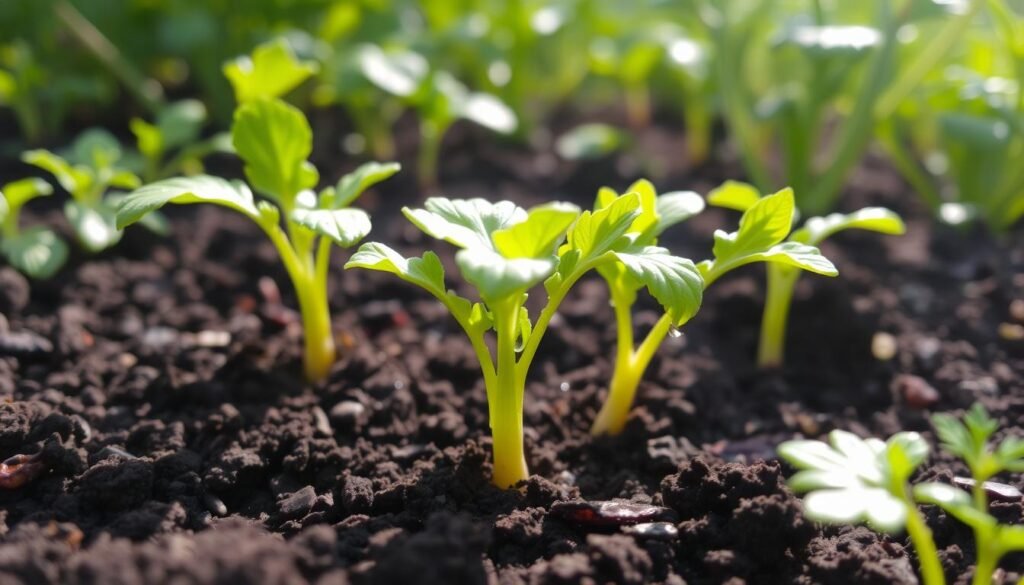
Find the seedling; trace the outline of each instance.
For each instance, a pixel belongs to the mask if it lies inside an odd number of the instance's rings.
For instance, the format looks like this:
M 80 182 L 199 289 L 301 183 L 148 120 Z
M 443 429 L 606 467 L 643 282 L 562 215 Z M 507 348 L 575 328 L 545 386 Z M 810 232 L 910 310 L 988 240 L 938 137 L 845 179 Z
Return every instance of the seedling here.
M 747 3 L 742 7 L 718 0 L 695 1 L 713 41 L 716 83 L 721 100 L 723 116 L 749 175 L 761 191 L 773 191 L 783 181 L 796 189 L 800 209 L 817 214 L 831 212 L 845 179 L 869 147 L 876 124 L 888 119 L 902 100 L 952 48 L 983 1 L 973 0 L 967 8 L 945 16 L 948 23 L 936 36 L 921 41 L 923 49 L 902 65 L 899 32 L 922 15 L 910 7 L 919 3 L 873 2 L 876 12 L 871 26 L 840 24 L 820 1 L 805 20 L 794 19 L 780 31 L 772 30 L 779 20 L 774 3 Z M 831 10 L 837 12 L 846 4 L 835 4 Z
M 928 445 L 918 433 L 899 433 L 884 443 L 877 439 L 862 439 L 848 432 L 837 430 L 830 434 L 830 445 L 812 440 L 789 441 L 779 446 L 778 454 L 801 471 L 790 478 L 789 485 L 795 492 L 808 493 L 804 500 L 804 512 L 811 519 L 825 523 L 848 524 L 864 521 L 877 530 L 894 534 L 906 529 L 918 555 L 924 585 L 944 585 L 945 577 L 931 532 L 916 504 L 933 504 L 974 530 L 977 558 L 972 584 L 989 585 L 1000 558 L 1009 552 L 1024 550 L 1024 527 L 1002 525 L 989 514 L 984 482 L 1003 471 L 1024 472 L 1024 440 L 1009 437 L 996 446 L 990 441 L 998 426 L 977 403 L 961 421 L 949 415 L 935 415 L 932 422 L 945 450 L 963 459 L 971 471 L 973 482 L 971 494 L 947 484 L 935 483 L 910 484 L 909 479 L 928 456 Z
M 9 263 L 18 270 L 33 278 L 46 279 L 53 275 L 65 263 L 68 253 L 67 246 L 53 230 L 40 226 L 34 227 L 23 230 L 19 226 L 20 212 L 23 206 L 31 200 L 41 196 L 49 196 L 52 192 L 52 186 L 42 179 L 29 178 L 5 184 L 0 192 L 0 251 Z
M 64 157 L 44 149 L 26 151 L 22 156 L 23 161 L 38 167 L 52 174 L 60 185 L 72 196 L 64 208 L 65 214 L 83 248 L 93 253 L 108 249 L 121 239 L 122 233 L 115 223 L 115 208 L 122 195 L 110 189 L 134 189 L 140 185 L 140 179 L 124 166 L 121 147 L 117 140 L 104 130 L 92 129 L 80 134 Z M 145 223 L 146 227 L 158 233 L 166 232 L 166 223 L 162 216 L 153 215 Z
M 208 139 L 200 140 L 200 132 L 207 118 L 207 112 L 202 103 L 195 100 L 183 100 L 163 107 L 152 124 L 138 117 L 131 120 L 130 127 L 136 138 L 138 150 L 144 160 L 142 177 L 145 182 L 151 182 L 180 174 L 197 174 L 203 171 L 202 158 L 214 152 L 230 152 L 230 137 L 225 134 L 218 134 Z
M 146 185 L 130 194 L 117 210 L 117 228 L 141 221 L 166 204 L 212 203 L 230 208 L 252 219 L 266 234 L 277 249 L 296 291 L 303 323 L 305 343 L 304 368 L 307 379 L 317 382 L 325 377 L 336 358 L 327 294 L 327 277 L 332 242 L 345 248 L 354 245 L 370 231 L 371 225 L 367 213 L 348 207 L 363 191 L 399 171 L 399 164 L 367 163 L 341 179 L 336 187 L 329 187 L 316 194 L 310 190 L 317 185 L 319 174 L 307 159 L 312 149 L 312 131 L 306 118 L 299 110 L 277 99 L 256 99 L 240 106 L 236 111 L 231 132 L 234 149 L 246 164 L 244 170 L 249 184 L 206 175 L 170 179 Z M 255 203 L 250 186 L 267 198 Z
M 786 329 L 793 292 L 802 271 L 780 263 L 770 263 L 767 268 L 767 286 L 758 353 L 758 364 L 762 367 L 777 367 L 783 364 Z M 790 235 L 787 241 L 818 247 L 822 242 L 836 233 L 850 229 L 858 229 L 899 236 L 905 232 L 905 226 L 901 218 L 890 210 L 879 207 L 868 207 L 849 214 L 834 213 L 823 217 L 812 217 Z M 744 212 L 760 200 L 760 194 L 754 186 L 738 182 L 729 181 L 708 194 L 708 203 Z
M 700 278 L 693 279 L 689 270 L 673 274 L 664 270 L 663 276 L 669 283 L 685 278 L 687 285 L 684 289 L 696 302 L 693 312 L 667 310 L 638 346 L 634 346 L 632 311 L 639 285 L 623 263 L 601 266 L 599 272 L 608 284 L 617 324 L 618 341 L 615 367 L 607 398 L 591 429 L 592 434 L 618 434 L 623 430 L 640 381 L 656 352 L 668 335 L 686 323 L 694 314 L 705 289 L 732 270 L 753 262 L 766 262 L 783 265 L 794 271 L 804 270 L 835 277 L 837 270 L 815 247 L 802 242 L 784 241 L 790 232 L 794 210 L 793 191 L 787 189 L 758 200 L 742 215 L 737 232 L 716 231 L 712 260 L 706 260 L 695 266 Z M 637 234 L 636 245 L 655 246 L 659 235 L 667 228 L 703 210 L 703 200 L 693 192 L 671 193 L 658 196 L 650 182 L 643 180 L 634 184 L 628 191 L 639 193 L 642 211 L 630 229 Z M 600 209 L 615 197 L 614 191 L 606 188 L 599 192 L 595 208 Z M 657 300 L 668 308 L 663 291 L 649 288 Z
M 434 188 L 437 183 L 437 164 L 444 135 L 457 120 L 466 119 L 501 134 L 511 134 L 517 129 L 517 118 L 510 108 L 491 94 L 471 91 L 447 71 L 433 70 L 426 59 L 418 53 L 408 50 L 387 52 L 374 45 L 365 45 L 359 53 L 359 65 L 364 76 L 372 83 L 385 92 L 399 98 L 416 110 L 419 116 L 421 141 L 417 161 L 418 179 L 425 188 Z
M 481 366 L 488 399 L 494 461 L 493 483 L 505 489 L 528 477 L 523 447 L 523 400 L 527 374 L 550 322 L 571 287 L 590 270 L 615 263 L 622 264 L 622 276 L 638 286 L 646 286 L 676 320 L 684 319 L 696 311 L 700 301 L 700 276 L 690 261 L 670 255 L 667 250 L 641 243 L 639 234 L 629 232 L 643 212 L 639 194 L 629 193 L 609 199 L 601 209 L 583 212 L 569 203 L 552 203 L 525 210 L 510 202 L 491 203 L 481 199 L 459 200 L 428 198 L 423 209 L 404 209 L 405 216 L 426 234 L 457 246 L 456 263 L 464 279 L 477 291 L 480 301 L 474 302 L 446 289 L 443 266 L 434 251 L 409 260 L 381 243 L 364 244 L 346 265 L 393 273 L 403 280 L 422 287 L 442 302 L 467 334 Z M 534 321 L 524 304 L 529 290 L 543 282 L 548 301 Z M 496 352 L 493 356 L 485 334 L 493 329 Z
M 239 57 L 223 65 L 223 71 L 234 91 L 236 101 L 241 104 L 260 99 L 281 97 L 293 90 L 319 71 L 318 63 L 299 59 L 295 54 L 290 44 L 284 39 L 276 39 L 256 47 L 251 55 Z

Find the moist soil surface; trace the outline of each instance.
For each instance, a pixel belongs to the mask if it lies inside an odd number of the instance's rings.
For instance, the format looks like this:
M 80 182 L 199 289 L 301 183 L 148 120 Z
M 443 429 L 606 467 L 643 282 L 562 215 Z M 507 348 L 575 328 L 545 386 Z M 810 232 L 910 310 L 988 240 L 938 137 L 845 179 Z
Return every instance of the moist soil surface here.
M 934 223 L 892 171 L 870 159 L 851 179 L 842 209 L 885 204 L 906 215 L 909 232 L 901 238 L 858 233 L 837 235 L 823 249 L 842 271 L 839 279 L 805 276 L 796 289 L 785 370 L 759 373 L 753 363 L 762 300 L 763 269 L 751 266 L 715 284 L 682 336 L 668 339 L 649 369 L 624 434 L 595 440 L 587 432 L 605 394 L 616 331 L 604 285 L 594 277 L 580 283 L 546 336 L 529 378 L 525 406 L 526 446 L 532 477 L 514 490 L 491 487 L 485 390 L 470 345 L 440 304 L 390 275 L 340 269 L 349 252 L 336 249 L 330 292 L 341 358 L 325 383 L 310 386 L 301 380 L 301 334 L 292 291 L 273 248 L 247 220 L 217 207 L 169 209 L 174 234 L 163 239 L 133 227 L 119 246 L 94 258 L 76 254 L 57 278 L 30 283 L 7 267 L 0 274 L 0 458 L 35 454 L 44 471 L 18 488 L 0 489 L 0 583 L 318 583 L 637 583 L 916 583 L 916 560 L 906 538 L 881 536 L 864 527 L 824 527 L 803 518 L 800 501 L 784 485 L 791 470 L 775 459 L 773 447 L 787 438 L 823 435 L 836 427 L 880 438 L 901 430 L 921 431 L 935 445 L 927 418 L 934 412 L 959 412 L 980 400 L 1009 432 L 1019 432 L 1024 405 L 1024 340 L 1014 339 L 1024 297 L 1024 229 L 999 238 L 976 229 L 958 230 Z M 525 206 L 556 198 L 589 206 L 601 184 L 623 189 L 641 173 L 660 172 L 659 188 L 706 190 L 740 173 L 730 165 L 687 166 L 679 131 L 648 130 L 640 141 L 647 167 L 624 155 L 590 163 L 560 163 L 545 145 L 524 151 L 462 128 L 450 139 L 441 180 L 447 195 L 510 199 Z M 397 210 L 423 200 L 410 171 L 383 184 L 359 202 L 374 219 L 372 238 L 413 254 L 432 246 L 451 268 L 451 247 L 422 237 Z M 616 500 L 660 507 L 653 513 L 670 525 L 639 531 L 587 524 L 558 502 Z M 926 508 L 950 583 L 969 583 L 974 559 L 971 532 L 935 509 Z M 711 209 L 665 235 L 661 244 L 697 260 L 707 257 L 715 228 L 735 229 L 736 215 Z M 946 455 L 935 454 L 918 477 L 948 482 L 967 470 Z M 317 150 L 324 179 L 334 180 L 353 163 L 325 142 Z M 1021 522 L 1021 501 L 999 501 L 992 508 L 1002 522 Z M 644 298 L 635 315 L 641 333 L 659 317 L 654 303 Z M 1000 564 L 1008 582 L 1024 572 L 1024 556 L 1009 556 Z M 56 210 L 25 218 L 65 228 Z M 316 126 L 320 136 L 337 136 L 329 119 Z M 1020 486 L 1020 475 L 999 479 Z

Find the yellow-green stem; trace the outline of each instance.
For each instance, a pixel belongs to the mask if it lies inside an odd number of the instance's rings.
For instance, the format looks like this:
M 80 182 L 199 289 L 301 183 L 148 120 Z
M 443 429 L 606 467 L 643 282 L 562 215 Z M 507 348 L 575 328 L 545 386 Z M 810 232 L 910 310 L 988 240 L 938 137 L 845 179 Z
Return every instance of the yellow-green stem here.
M 314 278 L 295 283 L 298 297 L 303 326 L 304 344 L 304 369 L 307 380 L 316 382 L 325 379 L 336 358 L 336 349 L 331 324 L 330 313 L 325 286 Z
M 633 404 L 639 383 L 654 356 L 664 339 L 672 329 L 671 320 L 666 313 L 655 325 L 635 351 L 631 347 L 627 350 L 620 346 L 608 395 L 591 429 L 591 435 L 616 435 L 622 432 Z M 628 306 L 621 312 L 617 304 L 616 310 L 619 332 L 628 331 L 628 339 L 632 340 L 632 325 Z
M 516 355 L 517 321 L 521 304 L 520 300 L 510 301 L 493 306 L 497 339 L 497 370 L 493 388 L 488 393 L 489 400 L 494 402 L 490 417 L 493 445 L 493 483 L 503 489 L 511 487 L 520 481 L 528 478 L 528 472 L 523 446 L 523 411 L 524 377 L 518 376 Z
M 906 527 L 914 548 L 917 553 L 923 585 L 945 585 L 945 578 L 931 531 L 913 502 L 907 500 L 906 504 L 907 510 L 907 520 Z
M 772 263 L 767 266 L 767 287 L 765 303 L 762 319 L 758 352 L 758 365 L 763 368 L 777 367 L 783 365 L 785 342 L 788 318 L 793 292 L 800 272 L 796 269 Z

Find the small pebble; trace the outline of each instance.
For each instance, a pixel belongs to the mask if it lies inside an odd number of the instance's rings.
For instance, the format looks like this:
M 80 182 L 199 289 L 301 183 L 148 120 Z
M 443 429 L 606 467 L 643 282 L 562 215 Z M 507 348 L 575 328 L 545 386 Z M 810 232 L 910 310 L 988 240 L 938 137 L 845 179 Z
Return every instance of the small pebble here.
M 557 502 L 551 506 L 550 512 L 554 515 L 575 523 L 585 526 L 599 527 L 620 526 L 659 521 L 675 518 L 673 511 L 667 508 L 652 505 L 618 501 L 573 501 L 571 502 Z
M 322 435 L 328 437 L 333 436 L 334 433 L 327 415 L 320 406 L 315 406 L 312 408 L 312 412 L 314 419 L 314 425 L 316 430 Z
M 179 336 L 177 331 L 168 327 L 152 327 L 145 330 L 142 335 L 141 342 L 144 345 L 154 350 L 163 350 L 173 345 L 178 342 Z
M 938 391 L 925 380 L 921 377 L 907 374 L 903 374 L 896 377 L 893 383 L 895 389 L 909 407 L 916 409 L 924 409 L 929 407 L 936 403 L 940 398 Z
M 998 334 L 1000 338 L 1009 341 L 1019 341 L 1024 340 L 1024 325 L 1013 323 L 1001 323 L 998 327 Z
M 623 532 L 642 539 L 659 540 L 668 541 L 675 540 L 678 536 L 678 530 L 676 526 L 669 522 L 653 522 L 637 524 L 632 526 L 623 527 Z
M 1015 299 L 1010 304 L 1009 309 L 1009 313 L 1012 319 L 1020 323 L 1024 323 L 1024 299 Z
M 229 332 L 225 331 L 205 330 L 189 337 L 190 344 L 197 347 L 208 348 L 221 348 L 229 345 L 231 341 L 231 336 Z
M 308 485 L 280 501 L 278 506 L 282 516 L 289 518 L 298 518 L 306 515 L 312 508 L 316 501 L 316 493 L 312 486 Z
M 0 332 L 0 356 L 23 357 L 38 356 L 49 355 L 53 350 L 53 344 L 47 339 L 29 331 L 21 332 Z
M 888 361 L 895 357 L 897 350 L 897 343 L 894 336 L 886 332 L 876 332 L 872 338 L 871 349 L 873 356 L 880 361 Z
M 214 515 L 219 517 L 223 517 L 227 515 L 227 508 L 224 502 L 217 496 L 211 493 L 205 493 L 203 496 L 203 502 L 207 509 Z
M 359 418 L 365 412 L 366 408 L 362 403 L 354 401 L 341 401 L 330 409 L 330 420 L 342 427 L 351 428 L 355 426 L 356 422 Z
M 1002 501 L 1016 501 L 1021 500 L 1024 495 L 1017 487 L 1007 484 L 997 482 L 987 481 L 982 484 L 983 489 L 990 498 Z M 973 488 L 976 484 L 975 480 L 968 478 L 958 476 L 953 478 L 953 483 L 959 487 L 969 490 Z
M 100 450 L 96 455 L 97 461 L 108 458 L 112 456 L 116 456 L 131 460 L 132 459 L 137 459 L 136 456 L 117 446 L 109 445 Z

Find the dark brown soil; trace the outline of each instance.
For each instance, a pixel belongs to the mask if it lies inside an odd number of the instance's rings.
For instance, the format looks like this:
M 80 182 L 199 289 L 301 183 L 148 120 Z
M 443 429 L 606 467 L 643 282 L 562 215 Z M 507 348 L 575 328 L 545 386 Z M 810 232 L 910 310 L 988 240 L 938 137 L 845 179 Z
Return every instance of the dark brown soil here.
M 1024 298 L 1024 230 L 999 240 L 979 231 L 959 232 L 933 224 L 889 170 L 870 161 L 853 179 L 843 207 L 884 203 L 908 215 L 910 230 L 902 239 L 847 233 L 825 246 L 843 274 L 837 279 L 807 277 L 800 282 L 791 322 L 789 365 L 783 372 L 760 375 L 752 365 L 764 272 L 753 267 L 716 285 L 683 337 L 667 341 L 650 370 L 624 436 L 593 441 L 586 432 L 605 393 L 615 333 L 605 290 L 599 280 L 584 281 L 562 309 L 532 369 L 525 410 L 527 451 L 534 476 L 519 489 L 503 492 L 489 486 L 489 444 L 484 389 L 471 350 L 443 307 L 388 275 L 340 270 L 347 253 L 337 250 L 331 287 L 336 329 L 345 354 L 326 383 L 312 388 L 301 381 L 294 298 L 273 249 L 246 220 L 216 208 L 173 209 L 174 236 L 163 241 L 135 228 L 116 249 L 94 258 L 76 257 L 52 282 L 29 283 L 8 268 L 0 269 L 0 312 L 22 343 L 0 358 L 0 458 L 38 452 L 48 471 L 18 489 L 0 491 L 0 584 L 280 583 L 354 584 L 373 583 L 751 583 L 916 583 L 916 562 L 907 542 L 859 528 L 825 528 L 806 520 L 783 480 L 789 472 L 772 458 L 778 441 L 843 428 L 865 436 L 915 429 L 930 435 L 927 416 L 983 402 L 1008 430 L 1019 432 L 1024 404 L 1024 342 L 1000 338 L 999 324 L 1012 322 L 1011 301 Z M 544 146 L 534 156 L 465 131 L 453 138 L 442 181 L 450 195 L 513 199 L 525 205 L 557 197 L 588 205 L 601 184 L 623 188 L 644 169 L 627 157 L 578 165 L 558 163 Z M 618 499 L 667 507 L 679 534 L 660 538 L 587 528 L 548 512 L 555 502 Z M 408 172 L 361 201 L 375 218 L 373 237 L 411 253 L 432 245 L 403 220 L 396 209 L 421 198 Z M 640 142 L 661 168 L 683 168 L 658 181 L 660 188 L 705 190 L 732 173 L 726 166 L 686 170 L 678 132 L 652 131 Z M 941 514 L 928 511 L 951 583 L 969 582 L 974 549 L 969 531 Z M 674 231 L 663 244 L 698 259 L 706 256 L 714 228 L 732 226 L 736 217 L 711 210 Z M 879 331 L 893 335 L 898 350 L 890 362 L 872 357 L 871 341 Z M 327 180 L 341 173 L 339 155 L 327 144 L 318 160 Z M 1021 501 L 994 505 L 1003 522 L 1022 521 Z M 963 473 L 946 456 L 931 459 L 927 474 Z M 638 327 L 649 327 L 658 315 L 647 300 L 638 310 Z M 1008 556 L 1002 565 L 1012 579 L 1024 571 L 1024 558 Z M 1020 486 L 1021 476 L 1000 478 Z

